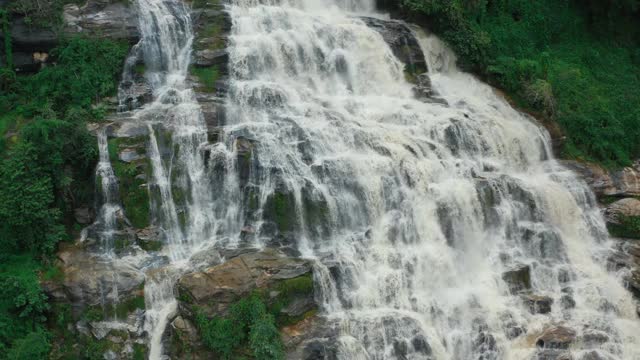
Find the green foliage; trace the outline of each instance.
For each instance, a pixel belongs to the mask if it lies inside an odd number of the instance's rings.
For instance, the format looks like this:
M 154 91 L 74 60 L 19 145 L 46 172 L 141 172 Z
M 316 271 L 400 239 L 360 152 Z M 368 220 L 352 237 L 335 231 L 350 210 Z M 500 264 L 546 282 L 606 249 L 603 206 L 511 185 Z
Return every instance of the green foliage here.
M 275 325 L 275 321 L 272 315 L 267 314 L 257 319 L 251 326 L 251 330 L 249 336 L 249 343 L 254 355 L 255 359 L 260 360 L 284 359 L 284 348 L 278 330 Z
M 640 217 L 629 216 L 625 216 L 620 218 L 618 224 L 609 224 L 608 229 L 611 235 L 611 236 L 619 238 L 640 239 Z
M 212 93 L 216 91 L 215 84 L 219 77 L 218 69 L 215 67 L 201 67 L 191 66 L 190 71 L 193 76 L 197 77 L 199 82 L 202 86 L 202 91 Z
M 28 360 L 47 359 L 50 349 L 49 337 L 45 330 L 39 330 L 30 333 L 23 338 L 14 341 L 12 346 L 7 355 L 7 360 Z
M 8 357 L 7 352 L 12 353 L 15 359 L 19 354 L 26 354 L 23 348 L 39 335 L 33 332 L 43 332 L 46 313 L 49 309 L 46 296 L 40 287 L 37 275 L 39 265 L 29 255 L 9 256 L 5 254 L 0 260 L 0 358 Z
M 231 306 L 227 317 L 214 317 L 210 319 L 200 311 L 196 316 L 196 322 L 205 345 L 224 359 L 231 359 L 247 341 L 254 357 L 259 360 L 265 359 L 274 360 L 284 358 L 283 345 L 278 331 L 275 325 L 275 320 L 273 316 L 267 313 L 267 308 L 259 294 L 255 293 L 238 301 Z
M 105 40 L 98 41 L 82 38 L 73 38 L 52 51 L 51 55 L 56 61 L 57 65 L 47 67 L 35 75 L 29 85 L 30 91 L 40 103 L 49 103 L 57 113 L 63 115 L 71 109 L 79 107 L 89 111 L 92 103 L 100 101 L 102 97 L 114 94 L 117 89 L 117 84 L 116 80 L 121 72 L 123 61 L 127 54 L 128 44 Z
M 126 46 L 109 41 L 75 38 L 66 41 L 51 53 L 57 65 L 48 67 L 34 75 L 17 77 L 10 68 L 0 70 L 0 195 L 0 252 L 0 358 L 39 359 L 49 352 L 49 338 L 44 327 L 47 315 L 53 316 L 49 322 L 53 327 L 66 323 L 70 318 L 70 313 L 56 308 L 50 314 L 47 299 L 40 286 L 37 274 L 41 265 L 34 259 L 39 258 L 47 263 L 60 241 L 68 238 L 67 230 L 63 218 L 73 218 L 69 215 L 80 200 L 87 204 L 90 199 L 87 183 L 92 176 L 97 158 L 96 140 L 86 132 L 86 122 L 96 119 L 104 113 L 91 104 L 114 92 L 126 51 Z M 63 276 L 57 268 L 49 267 L 41 274 L 45 280 L 61 281 Z M 29 6 L 38 3 L 44 6 L 52 3 L 45 1 L 24 1 L 19 4 L 15 1 L 12 6 Z M 11 136 L 4 135 L 10 131 Z
M 631 159 L 640 156 L 640 127 L 636 125 L 640 110 L 640 13 L 638 0 L 592 0 L 584 2 L 571 1 L 487 0 L 466 1 L 460 0 L 399 0 L 400 7 L 417 21 L 422 21 L 451 45 L 459 56 L 461 65 L 480 74 L 496 85 L 506 90 L 521 106 L 539 113 L 548 121 L 557 121 L 567 136 L 564 156 L 598 161 L 609 166 L 628 165 Z
M 20 143 L 9 152 L 7 158 L 3 159 L 0 168 L 0 215 L 3 219 L 0 229 L 1 247 L 3 251 L 13 252 L 26 251 L 32 251 L 37 253 L 50 254 L 56 243 L 64 238 L 64 229 L 59 223 L 61 214 L 59 209 L 54 207 L 53 181 L 38 163 L 38 157 L 35 145 L 28 143 Z

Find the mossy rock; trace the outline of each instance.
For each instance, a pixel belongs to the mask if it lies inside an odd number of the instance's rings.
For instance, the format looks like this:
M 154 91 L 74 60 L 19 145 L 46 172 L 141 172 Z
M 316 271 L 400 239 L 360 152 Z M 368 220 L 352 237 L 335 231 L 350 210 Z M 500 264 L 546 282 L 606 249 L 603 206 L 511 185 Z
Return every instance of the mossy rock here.
M 294 195 L 288 192 L 274 192 L 268 199 L 264 207 L 264 218 L 275 223 L 279 232 L 282 233 L 290 232 L 296 230 L 299 226 L 296 208 L 296 203 Z
M 636 216 L 620 216 L 617 223 L 608 223 L 607 226 L 609 232 L 611 236 L 619 238 L 640 239 L 640 217 Z
M 118 179 L 121 201 L 128 219 L 135 228 L 141 229 L 149 226 L 150 222 L 149 190 L 145 179 L 149 176 L 150 166 L 148 159 L 144 159 L 129 163 L 124 163 L 118 159 L 118 152 L 121 146 L 129 146 L 135 144 L 139 144 L 140 139 L 136 138 L 118 138 L 109 140 L 109 152 L 114 172 Z
M 137 244 L 144 250 L 150 252 L 156 252 L 161 250 L 163 246 L 163 245 L 162 241 L 156 240 L 138 239 Z

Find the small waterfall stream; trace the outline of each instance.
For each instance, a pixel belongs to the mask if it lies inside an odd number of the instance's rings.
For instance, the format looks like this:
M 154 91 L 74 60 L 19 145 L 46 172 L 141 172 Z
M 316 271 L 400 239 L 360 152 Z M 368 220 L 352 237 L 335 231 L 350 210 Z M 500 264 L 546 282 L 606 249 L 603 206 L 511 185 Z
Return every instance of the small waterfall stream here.
M 99 208 L 95 226 L 98 232 L 98 236 L 101 242 L 102 251 L 106 254 L 110 254 L 113 250 L 114 244 L 113 245 L 114 236 L 117 230 L 118 217 L 124 216 L 120 201 L 118 189 L 118 180 L 114 173 L 111 163 L 108 146 L 106 129 L 102 129 L 97 133 L 99 154 L 99 161 L 96 170 L 96 178 L 99 179 L 101 187 L 101 204 Z
M 187 78 L 194 35 L 188 6 L 180 0 L 136 0 L 142 38 L 140 48 L 155 101 L 134 112 L 134 118 L 149 128 L 150 188 L 155 195 L 154 224 L 161 230 L 170 267 L 147 271 L 145 287 L 146 309 L 145 328 L 149 335 L 151 360 L 162 359 L 162 334 L 177 305 L 172 288 L 179 275 L 190 269 L 189 258 L 207 245 L 272 247 L 274 238 L 304 257 L 316 259 L 316 277 L 325 316 L 337 329 L 337 359 L 528 359 L 535 354 L 534 337 L 550 324 L 563 324 L 582 334 L 606 334 L 605 342 L 583 344 L 574 353 L 579 360 L 590 350 L 607 359 L 640 359 L 640 326 L 633 301 L 618 279 L 604 270 L 609 240 L 594 198 L 586 185 L 552 159 L 547 132 L 511 107 L 488 86 L 455 68 L 455 57 L 438 39 L 415 30 L 429 67 L 430 83 L 439 101 L 418 101 L 399 61 L 381 35 L 366 25 L 361 16 L 377 17 L 373 0 L 232 1 L 227 7 L 233 23 L 229 41 L 229 93 L 226 104 L 227 116 L 221 141 L 210 145 L 202 112 Z M 503 274 L 515 268 L 530 272 L 530 289 L 527 296 L 512 295 Z M 109 166 L 105 133 L 99 133 L 101 174 L 107 207 L 109 202 L 113 172 Z M 277 224 L 269 210 L 275 200 L 287 205 L 286 224 Z M 248 172 L 241 179 L 239 153 L 251 147 Z M 549 312 L 531 311 L 531 301 L 551 299 Z M 113 213 L 101 210 L 101 221 L 111 225 Z

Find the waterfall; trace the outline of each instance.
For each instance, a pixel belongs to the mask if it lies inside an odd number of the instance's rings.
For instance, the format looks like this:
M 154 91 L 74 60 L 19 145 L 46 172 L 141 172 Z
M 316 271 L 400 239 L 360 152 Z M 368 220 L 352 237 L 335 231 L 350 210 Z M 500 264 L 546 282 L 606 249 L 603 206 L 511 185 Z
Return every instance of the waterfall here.
M 316 259 L 315 275 L 323 314 L 336 328 L 336 356 L 341 359 L 528 359 L 535 354 L 535 337 L 549 324 L 568 326 L 582 335 L 591 332 L 606 334 L 606 341 L 582 344 L 573 352 L 578 357 L 594 349 L 604 358 L 631 359 L 640 357 L 640 330 L 633 301 L 618 279 L 604 269 L 610 243 L 594 197 L 584 183 L 552 159 L 547 131 L 511 107 L 485 84 L 455 68 L 455 56 L 436 38 L 416 32 L 429 68 L 429 79 L 439 101 L 421 101 L 414 96 L 414 85 L 407 81 L 403 65 L 380 34 L 367 26 L 360 16 L 380 17 L 372 0 L 234 0 L 227 7 L 233 24 L 229 40 L 229 85 L 222 139 L 214 145 L 208 142 L 206 124 L 187 75 L 194 35 L 188 7 L 180 0 L 137 0 L 142 53 L 155 101 L 135 111 L 133 117 L 148 126 L 154 223 L 162 232 L 170 268 L 147 271 L 145 328 L 150 336 L 150 359 L 162 359 L 162 334 L 177 304 L 172 289 L 176 278 L 190 268 L 189 257 L 205 246 L 284 246 L 304 257 Z M 530 298 L 512 294 L 503 274 L 514 269 L 528 269 Z M 549 311 L 531 311 L 531 303 L 543 298 L 552 301 Z
M 118 187 L 118 180 L 114 173 L 111 163 L 108 146 L 108 141 L 106 129 L 102 129 L 97 133 L 99 154 L 99 161 L 96 170 L 96 177 L 100 183 L 101 195 L 100 201 L 101 203 L 96 221 L 93 227 L 97 228 L 97 233 L 102 251 L 108 255 L 112 253 L 114 245 L 114 236 L 117 230 L 117 226 L 118 218 L 124 216 L 120 201 Z
M 454 56 L 435 38 L 418 33 L 429 67 L 432 87 L 441 101 L 417 101 L 400 63 L 378 32 L 368 28 L 358 15 L 377 16 L 370 1 L 235 1 L 229 6 L 233 25 L 229 46 L 231 79 L 227 107 L 227 140 L 240 137 L 252 139 L 256 167 L 248 181 L 259 193 L 261 208 L 252 219 L 258 241 L 264 246 L 275 231 L 269 225 L 268 199 L 284 199 L 295 211 L 278 235 L 291 239 L 303 256 L 317 258 L 321 264 L 315 276 L 323 290 L 324 313 L 338 328 L 338 359 L 528 359 L 535 355 L 535 339 L 549 324 L 567 326 L 586 338 L 590 333 L 606 334 L 605 342 L 583 342 L 573 353 L 580 358 L 595 350 L 602 358 L 629 359 L 640 357 L 640 332 L 634 303 L 617 278 L 604 270 L 609 241 L 593 195 L 583 182 L 552 159 L 548 134 L 475 78 L 456 69 Z M 530 271 L 530 296 L 512 295 L 503 274 L 518 267 Z M 537 311 L 540 298 L 552 303 L 549 310 Z

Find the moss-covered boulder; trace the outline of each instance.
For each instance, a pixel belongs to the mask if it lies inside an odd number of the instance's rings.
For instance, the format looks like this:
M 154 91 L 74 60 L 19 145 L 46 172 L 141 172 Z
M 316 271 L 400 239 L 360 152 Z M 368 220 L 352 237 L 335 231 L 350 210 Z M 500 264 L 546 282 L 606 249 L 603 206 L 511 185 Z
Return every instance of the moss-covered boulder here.
M 177 283 L 177 293 L 183 309 L 188 313 L 192 313 L 197 308 L 210 316 L 225 316 L 231 304 L 257 290 L 267 295 L 266 300 L 269 306 L 275 306 L 279 309 L 276 315 L 283 324 L 316 308 L 313 295 L 312 267 L 310 261 L 288 257 L 280 251 L 269 249 L 259 252 L 247 253 L 234 257 L 219 265 L 212 266 L 201 271 L 184 275 Z

